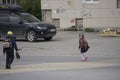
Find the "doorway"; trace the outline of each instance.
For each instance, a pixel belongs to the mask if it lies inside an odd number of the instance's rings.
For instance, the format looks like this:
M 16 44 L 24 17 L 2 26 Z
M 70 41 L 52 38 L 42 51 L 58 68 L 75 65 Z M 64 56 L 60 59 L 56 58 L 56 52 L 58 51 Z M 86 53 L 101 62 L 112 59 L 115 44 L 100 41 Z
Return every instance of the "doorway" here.
M 60 19 L 53 19 L 53 24 L 57 27 L 55 28 L 60 28 Z
M 81 30 L 79 29 L 83 28 L 83 18 L 77 18 L 76 17 L 75 24 L 78 30 Z

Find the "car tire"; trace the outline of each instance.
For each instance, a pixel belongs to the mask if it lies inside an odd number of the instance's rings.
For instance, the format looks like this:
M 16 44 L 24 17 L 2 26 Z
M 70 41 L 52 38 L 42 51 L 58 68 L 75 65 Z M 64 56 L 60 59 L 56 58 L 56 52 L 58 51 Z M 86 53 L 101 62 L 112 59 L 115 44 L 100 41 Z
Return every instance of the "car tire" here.
M 32 30 L 30 30 L 28 31 L 26 36 L 28 41 L 33 42 L 37 40 L 36 32 Z
M 52 39 L 52 37 L 43 37 L 45 38 L 43 39 L 48 41 Z

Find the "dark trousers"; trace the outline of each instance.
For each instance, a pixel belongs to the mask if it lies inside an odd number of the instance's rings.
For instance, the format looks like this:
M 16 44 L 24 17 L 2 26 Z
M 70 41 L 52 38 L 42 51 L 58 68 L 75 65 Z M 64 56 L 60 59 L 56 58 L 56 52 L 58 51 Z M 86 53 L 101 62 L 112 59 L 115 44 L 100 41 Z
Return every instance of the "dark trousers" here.
M 12 49 L 6 49 L 6 66 L 10 66 L 13 62 L 14 58 L 14 50 Z

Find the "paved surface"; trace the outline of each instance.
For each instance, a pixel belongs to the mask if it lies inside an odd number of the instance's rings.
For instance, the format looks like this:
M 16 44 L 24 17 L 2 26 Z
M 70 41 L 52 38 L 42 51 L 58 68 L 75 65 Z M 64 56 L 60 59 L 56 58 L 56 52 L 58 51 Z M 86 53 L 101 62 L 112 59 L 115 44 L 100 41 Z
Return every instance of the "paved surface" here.
M 58 34 L 54 37 L 52 41 L 47 41 L 39 40 L 36 42 L 31 43 L 24 40 L 18 40 L 17 43 L 20 48 L 22 48 L 22 51 L 20 52 L 21 56 L 21 59 L 19 60 L 15 59 L 14 63 L 12 65 L 12 69 L 8 70 L 7 71 L 4 67 L 5 63 L 5 56 L 2 55 L 2 42 L 0 42 L 0 80 L 93 80 L 119 80 L 120 78 L 119 73 L 120 75 L 120 37 L 101 37 L 97 34 L 99 33 L 85 33 L 85 36 L 90 46 L 90 50 L 87 52 L 88 56 L 89 57 L 87 62 L 81 62 L 81 56 L 78 49 L 78 36 L 79 32 L 58 32 Z

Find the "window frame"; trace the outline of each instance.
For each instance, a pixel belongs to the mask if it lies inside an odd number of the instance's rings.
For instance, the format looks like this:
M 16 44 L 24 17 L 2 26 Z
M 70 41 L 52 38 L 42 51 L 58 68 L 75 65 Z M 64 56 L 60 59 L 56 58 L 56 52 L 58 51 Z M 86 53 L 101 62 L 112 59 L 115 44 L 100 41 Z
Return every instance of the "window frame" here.
M 99 0 L 97 1 L 92 0 L 88 1 L 87 0 L 83 0 L 83 3 L 99 3 Z
M 117 0 L 117 8 L 120 8 L 120 0 Z

